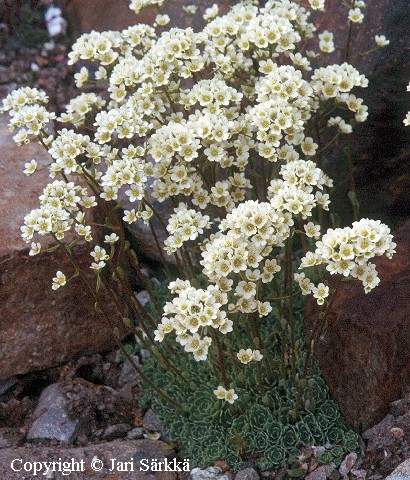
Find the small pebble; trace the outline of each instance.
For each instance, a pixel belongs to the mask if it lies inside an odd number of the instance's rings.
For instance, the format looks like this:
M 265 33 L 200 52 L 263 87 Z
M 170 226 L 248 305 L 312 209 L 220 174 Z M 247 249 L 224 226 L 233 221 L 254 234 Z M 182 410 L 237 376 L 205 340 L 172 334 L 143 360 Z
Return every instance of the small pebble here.
M 127 438 L 131 440 L 134 440 L 139 439 L 143 437 L 143 429 L 139 427 L 136 427 L 128 432 L 127 434 Z
M 127 434 L 132 428 L 129 424 L 121 423 L 123 424 L 118 424 L 109 426 L 104 432 L 103 437 L 106 440 L 112 440 L 117 438 L 121 438 L 127 435 Z
M 236 474 L 235 479 L 236 480 L 259 480 L 259 476 L 257 472 L 252 468 L 246 468 L 242 470 L 241 470 Z
M 342 475 L 347 475 L 351 470 L 357 460 L 357 454 L 354 452 L 348 454 L 342 462 L 339 469 L 339 473 Z

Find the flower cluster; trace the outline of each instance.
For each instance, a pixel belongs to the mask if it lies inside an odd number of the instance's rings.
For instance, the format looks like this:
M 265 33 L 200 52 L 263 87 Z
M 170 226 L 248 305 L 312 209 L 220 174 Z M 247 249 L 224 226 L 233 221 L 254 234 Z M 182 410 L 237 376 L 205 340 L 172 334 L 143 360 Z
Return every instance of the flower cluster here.
M 94 261 L 91 265 L 90 268 L 94 269 L 95 270 L 100 270 L 106 265 L 106 261 L 109 259 L 109 255 L 107 254 L 105 249 L 97 245 L 96 244 L 93 251 L 89 254 L 93 257 Z
M 144 8 L 150 7 L 155 5 L 159 7 L 163 5 L 164 1 L 165 0 L 131 0 L 130 8 L 137 14 Z
M 58 136 L 52 141 L 49 149 L 49 153 L 55 162 L 51 167 L 52 176 L 54 176 L 61 171 L 67 175 L 73 173 L 81 173 L 81 166 L 79 160 L 82 155 L 86 154 L 87 147 L 90 145 L 90 136 L 79 134 L 72 130 L 62 129 L 58 134 Z
M 92 207 L 96 205 L 94 196 L 88 196 L 87 190 L 83 187 L 77 186 L 72 182 L 58 181 L 56 180 L 45 188 L 42 195 L 39 197 L 41 206 L 28 214 L 24 220 L 24 225 L 21 229 L 23 238 L 28 244 L 36 233 L 43 236 L 48 235 L 52 235 L 60 241 L 64 239 L 65 233 L 74 225 L 78 234 L 83 235 L 88 242 L 92 239 L 90 226 L 85 225 L 85 216 L 82 210 Z
M 70 101 L 66 108 L 66 112 L 62 113 L 58 120 L 64 123 L 70 123 L 77 127 L 84 124 L 87 118 L 93 110 L 101 110 L 105 106 L 106 102 L 102 98 L 102 97 L 93 93 L 83 93 Z
M 0 110 L 0 113 L 9 112 L 11 118 L 9 124 L 10 132 L 18 129 L 18 133 L 13 137 L 16 143 L 20 145 L 27 143 L 32 139 L 38 137 L 42 134 L 44 143 L 48 145 L 49 139 L 48 124 L 53 121 L 56 117 L 54 113 L 48 112 L 44 104 L 48 103 L 48 98 L 45 93 L 35 88 L 24 87 L 14 91 L 3 100 L 3 106 Z
M 203 215 L 193 209 L 188 209 L 185 203 L 180 203 L 178 207 L 176 207 L 168 222 L 167 229 L 170 234 L 164 243 L 168 254 L 175 252 L 186 242 L 190 240 L 195 240 L 199 235 L 203 234 L 204 229 L 209 229 L 211 225 L 209 215 Z
M 315 252 L 309 252 L 302 258 L 301 269 L 317 265 L 326 265 L 326 269 L 331 275 L 340 274 L 346 277 L 351 277 L 361 281 L 367 294 L 381 282 L 377 275 L 376 266 L 368 261 L 377 256 L 385 255 L 390 259 L 395 252 L 395 244 L 389 228 L 378 220 L 361 219 L 350 227 L 334 229 L 329 229 L 317 243 Z M 320 295 L 312 288 L 307 288 L 305 276 L 298 276 L 298 281 L 305 295 L 312 290 L 316 298 L 322 298 L 328 295 Z
M 226 390 L 223 386 L 218 386 L 218 388 L 213 392 L 215 396 L 219 399 L 227 401 L 227 402 L 233 404 L 238 398 L 238 396 L 233 389 Z
M 240 362 L 244 364 L 248 364 L 252 361 L 261 361 L 263 357 L 260 352 L 261 351 L 257 350 L 248 349 L 246 350 L 242 349 L 237 353 L 237 357 Z
M 313 208 L 319 205 L 325 210 L 327 210 L 330 202 L 328 193 L 321 193 L 324 186 L 329 187 L 333 185 L 332 181 L 321 169 L 317 168 L 315 163 L 311 161 L 295 160 L 281 167 L 281 173 L 283 180 L 273 180 L 268 189 L 268 194 L 272 204 L 277 211 L 287 211 L 295 215 L 300 214 L 304 220 L 312 214 Z M 315 187 L 318 189 L 313 193 Z
M 189 281 L 181 281 L 171 282 L 169 287 L 171 291 L 178 294 L 171 302 L 167 302 L 164 308 L 164 316 L 155 333 L 155 339 L 161 342 L 166 334 L 174 331 L 176 336 L 176 341 L 182 345 L 185 351 L 193 353 L 195 360 L 199 361 L 206 360 L 211 343 L 211 338 L 203 334 L 206 327 L 210 327 L 218 330 L 224 335 L 232 330 L 232 321 L 227 319 L 225 311 L 221 310 L 222 306 L 227 303 L 227 295 L 214 286 L 209 286 L 206 290 L 193 288 Z

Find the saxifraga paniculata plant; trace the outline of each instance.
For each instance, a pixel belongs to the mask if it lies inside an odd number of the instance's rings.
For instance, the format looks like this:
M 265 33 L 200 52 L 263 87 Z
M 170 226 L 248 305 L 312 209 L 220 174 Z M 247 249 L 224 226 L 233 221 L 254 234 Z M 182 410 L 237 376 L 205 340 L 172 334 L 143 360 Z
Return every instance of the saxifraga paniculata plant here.
M 346 428 L 315 365 L 316 348 L 340 282 L 360 281 L 367 293 L 380 283 L 372 258 L 383 255 L 391 257 L 395 248 L 389 228 L 378 220 L 358 219 L 350 150 L 351 199 L 356 222 L 343 228 L 336 224 L 337 215 L 329 210 L 332 181 L 320 167 L 328 148 L 367 118 L 367 108 L 355 91 L 368 86 L 368 81 L 351 63 L 351 35 L 363 20 L 365 2 L 353 0 L 347 13 L 348 31 L 343 64 L 333 64 L 334 41 L 331 31 L 318 32 L 309 19 L 311 9 L 323 11 L 325 0 L 294 1 L 280 0 L 238 2 L 221 16 L 216 5 L 206 10 L 204 30 L 165 28 L 170 18 L 161 12 L 164 0 L 132 0 L 133 11 L 154 5 L 159 11 L 154 27 L 140 23 L 124 30 L 84 34 L 74 43 L 69 63 L 87 62 L 75 76 L 77 87 L 95 85 L 97 93 L 83 93 L 70 101 L 64 112 L 49 113 L 46 93 L 28 87 L 13 91 L 3 102 L 3 113 L 8 110 L 15 143 L 40 142 L 53 159 L 47 164 L 52 180 L 40 197 L 40 206 L 25 217 L 22 236 L 31 245 L 30 256 L 41 252 L 40 236 L 51 236 L 70 259 L 72 271 L 57 271 L 51 287 L 57 290 L 79 275 L 96 303 L 96 311 L 111 326 L 119 316 L 149 355 L 142 366 L 133 364 L 145 386 L 145 401 L 151 403 L 170 434 L 195 465 L 204 466 L 222 458 L 235 470 L 248 458 L 257 461 L 261 469 L 283 465 L 295 458 L 303 445 L 328 444 L 322 461 L 330 461 L 357 447 L 357 436 Z M 150 229 L 166 268 L 166 281 L 154 289 L 142 274 L 138 257 L 128 241 L 127 224 L 143 221 Z M 312 294 L 321 308 L 310 335 L 303 337 L 303 297 Z M 92 282 L 75 260 L 75 244 L 79 241 L 89 242 L 96 281 Z M 134 278 L 149 292 L 152 301 L 144 308 L 132 288 Z M 116 327 L 112 330 L 126 358 L 131 359 Z M 34 159 L 26 164 L 25 173 L 30 176 L 39 167 Z M 376 36 L 376 49 L 388 43 L 384 36 Z M 195 15 L 196 6 L 183 7 L 187 15 Z M 113 309 L 99 295 L 111 297 Z M 95 208 L 99 215 L 86 213 Z

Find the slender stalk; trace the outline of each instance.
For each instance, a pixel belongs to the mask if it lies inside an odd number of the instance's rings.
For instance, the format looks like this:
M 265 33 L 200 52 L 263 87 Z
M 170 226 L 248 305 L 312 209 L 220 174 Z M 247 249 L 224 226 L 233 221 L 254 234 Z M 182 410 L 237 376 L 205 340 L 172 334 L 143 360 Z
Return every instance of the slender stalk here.
M 286 270 L 285 275 L 287 275 L 288 299 L 288 307 L 287 311 L 288 317 L 288 323 L 290 327 L 291 331 L 291 366 L 293 375 L 296 379 L 296 363 L 295 332 L 295 328 L 293 310 L 293 279 L 292 256 L 292 235 L 286 241 L 286 247 L 285 245 L 286 253 Z
M 229 388 L 229 384 L 227 379 L 225 366 L 224 364 L 223 353 L 221 349 L 217 335 L 214 330 L 214 329 L 211 328 L 210 333 L 217 350 L 217 362 L 219 367 L 222 380 L 223 383 L 225 388 L 227 389 Z
M 179 404 L 151 382 L 151 381 L 135 363 L 123 347 L 122 343 L 114 332 L 115 328 L 113 326 L 109 316 L 105 311 L 104 306 L 100 303 L 96 293 L 83 272 L 76 264 L 71 253 L 66 246 L 53 235 L 54 239 L 60 246 L 66 254 L 71 264 L 78 272 L 81 279 L 95 300 L 95 304 L 102 313 L 107 323 L 113 332 L 116 343 L 129 361 L 136 372 L 152 389 L 160 395 L 168 402 L 177 408 L 183 410 L 182 406 Z
M 301 379 L 307 379 L 309 361 L 311 361 L 311 374 L 314 375 L 314 364 L 316 357 L 318 341 L 322 333 L 332 306 L 336 297 L 341 281 L 341 277 L 338 281 L 324 312 L 320 313 L 312 328 L 312 334 L 306 342 L 306 353 L 302 372 Z M 301 409 L 302 387 L 300 381 L 297 386 L 295 406 L 296 413 Z

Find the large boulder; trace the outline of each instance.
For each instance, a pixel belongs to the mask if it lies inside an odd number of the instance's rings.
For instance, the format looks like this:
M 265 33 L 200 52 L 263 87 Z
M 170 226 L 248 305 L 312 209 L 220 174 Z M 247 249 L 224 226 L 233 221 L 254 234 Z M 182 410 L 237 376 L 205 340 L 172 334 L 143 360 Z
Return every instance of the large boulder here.
M 339 404 L 342 414 L 349 425 L 357 430 L 364 430 L 374 425 L 386 414 L 390 403 L 404 396 L 410 389 L 410 220 L 396 232 L 397 253 L 392 260 L 381 258 L 376 261 L 381 281 L 380 285 L 366 296 L 361 285 L 349 282 L 340 287 L 328 318 L 328 326 L 321 338 L 318 348 L 319 363 L 334 400 Z M 306 314 L 306 328 L 308 338 L 313 322 L 317 319 L 318 310 L 314 301 L 308 303 Z
M 364 98 L 364 102 L 369 108 L 369 115 L 367 121 L 356 126 L 353 136 L 353 159 L 356 183 L 361 210 L 367 214 L 390 220 L 398 218 L 402 220 L 410 215 L 410 134 L 402 122 L 409 108 L 409 95 L 406 88 L 410 78 L 410 65 L 408 58 L 410 12 L 408 0 L 379 0 L 366 3 L 363 24 L 353 24 L 351 43 L 350 62 L 370 79 L 368 89 L 357 89 L 357 95 Z M 330 57 L 336 64 L 345 60 L 345 49 L 347 34 L 347 9 L 344 3 L 337 0 L 326 0 L 326 13 L 315 13 L 315 21 L 319 31 L 328 30 L 334 33 L 337 50 Z M 335 193 L 337 206 L 336 211 L 340 212 L 347 207 L 346 213 L 350 214 L 351 210 L 346 200 L 346 194 L 349 189 L 346 172 L 347 164 L 346 155 L 343 150 L 347 143 L 344 137 L 335 148 L 328 150 L 325 168 L 333 179 L 337 180 Z M 374 51 L 376 45 L 373 37 L 383 34 L 391 41 L 388 46 Z M 371 50 L 369 55 L 361 55 Z
M 22 172 L 25 163 L 34 158 L 41 164 L 47 162 L 47 157 L 42 147 L 33 143 L 23 147 L 16 147 L 7 128 L 7 119 L 0 116 L 0 169 L 2 177 L 2 191 L 0 199 L 2 218 L 0 226 L 0 298 L 1 302 L 0 343 L 0 379 L 58 365 L 75 357 L 100 351 L 108 350 L 116 345 L 111 329 L 102 316 L 94 313 L 94 300 L 79 278 L 73 279 L 65 287 L 53 292 L 51 288 L 51 281 L 58 269 L 70 277 L 74 270 L 64 253 L 60 250 L 32 257 L 28 255 L 29 247 L 20 237 L 20 229 L 25 214 L 38 205 L 38 196 L 49 180 L 46 171 L 38 172 L 28 180 Z M 89 267 L 91 260 L 88 245 L 79 244 L 74 253 L 77 262 L 94 283 L 94 275 Z M 123 327 L 113 315 L 112 319 L 115 326 Z M 44 247 L 51 246 L 45 239 L 42 243 Z
M 92 31 L 121 30 L 137 23 L 147 23 L 152 25 L 158 12 L 155 8 L 144 9 L 137 15 L 129 9 L 130 0 L 100 0 L 96 3 L 95 0 L 72 0 L 66 3 L 65 14 L 69 22 L 71 34 L 77 38 L 80 34 Z M 168 1 L 162 11 L 170 16 L 172 26 L 185 27 L 191 27 L 197 31 L 204 26 L 204 21 L 202 17 L 204 11 L 215 3 L 220 6 L 220 11 L 227 11 L 229 3 L 228 0 L 220 0 L 216 2 L 214 0 L 179 0 L 178 2 Z M 198 8 L 194 16 L 188 17 L 181 8 L 189 5 L 196 5 Z

